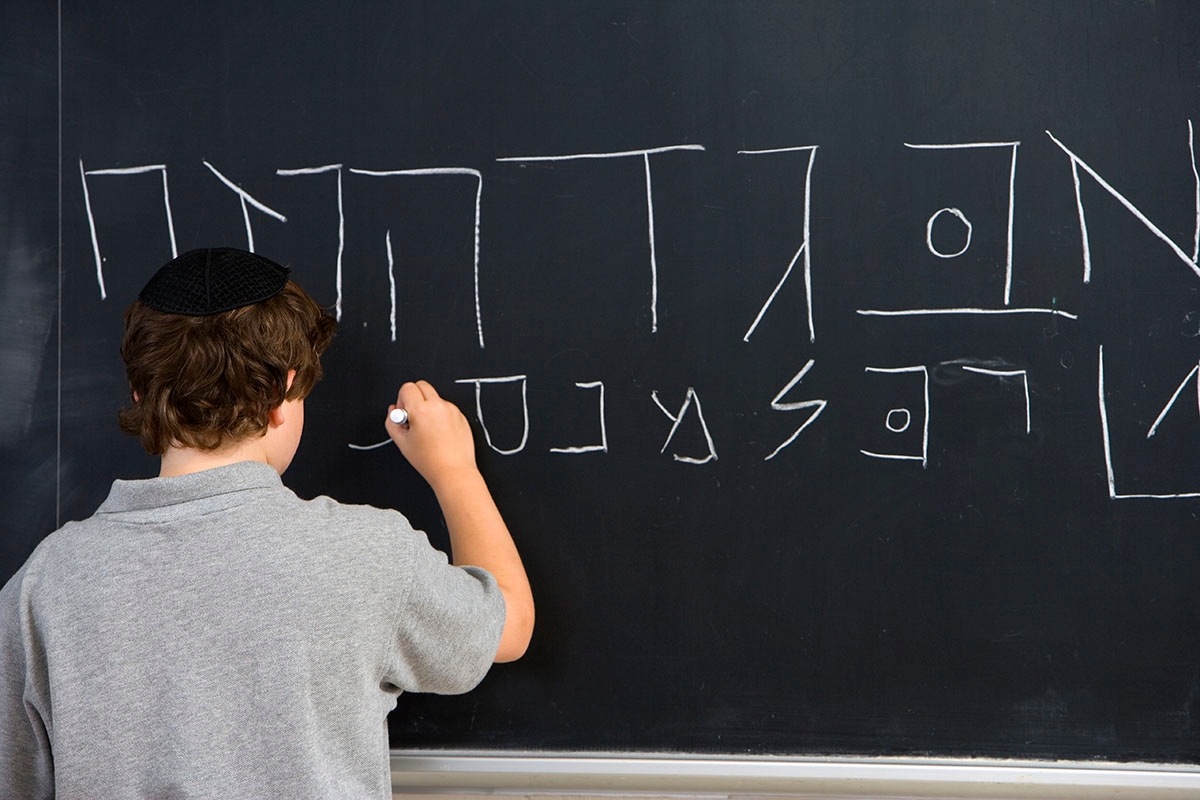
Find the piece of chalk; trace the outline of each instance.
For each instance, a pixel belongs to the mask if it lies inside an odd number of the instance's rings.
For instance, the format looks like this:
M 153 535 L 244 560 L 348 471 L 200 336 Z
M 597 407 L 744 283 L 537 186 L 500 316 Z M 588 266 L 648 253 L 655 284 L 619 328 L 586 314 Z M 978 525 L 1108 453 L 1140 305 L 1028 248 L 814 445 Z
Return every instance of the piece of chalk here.
M 392 422 L 399 425 L 405 425 L 408 421 L 408 412 L 404 409 L 396 408 L 390 411 L 389 417 Z

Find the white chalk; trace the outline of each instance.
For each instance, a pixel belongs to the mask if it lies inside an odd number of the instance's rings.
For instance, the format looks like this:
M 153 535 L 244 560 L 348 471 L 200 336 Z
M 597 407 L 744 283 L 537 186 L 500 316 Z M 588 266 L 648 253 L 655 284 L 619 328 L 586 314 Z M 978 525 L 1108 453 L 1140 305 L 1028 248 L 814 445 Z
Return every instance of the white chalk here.
M 406 425 L 409 417 L 408 412 L 404 409 L 396 408 L 390 411 L 389 417 L 392 422 L 399 425 Z

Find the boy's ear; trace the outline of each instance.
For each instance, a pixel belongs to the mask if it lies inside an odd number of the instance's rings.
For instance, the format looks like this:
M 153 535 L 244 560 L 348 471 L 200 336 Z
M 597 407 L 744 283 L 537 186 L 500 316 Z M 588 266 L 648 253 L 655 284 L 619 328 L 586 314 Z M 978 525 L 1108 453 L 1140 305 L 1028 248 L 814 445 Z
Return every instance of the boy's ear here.
M 280 425 L 285 421 L 283 411 L 283 401 L 280 404 L 270 410 L 268 417 L 269 424 L 276 427 Z M 285 392 L 290 390 L 295 378 L 296 370 L 292 369 L 288 371 L 287 385 Z

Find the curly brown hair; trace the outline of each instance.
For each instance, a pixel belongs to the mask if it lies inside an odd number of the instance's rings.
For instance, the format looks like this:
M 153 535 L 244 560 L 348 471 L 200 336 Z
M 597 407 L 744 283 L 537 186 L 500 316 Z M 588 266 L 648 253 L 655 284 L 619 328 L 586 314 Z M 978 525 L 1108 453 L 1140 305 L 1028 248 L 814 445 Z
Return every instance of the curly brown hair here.
M 159 312 L 136 300 L 124 311 L 125 330 L 121 350 L 131 391 L 132 406 L 119 411 L 121 430 L 137 437 L 148 454 L 162 455 L 170 446 L 210 450 L 267 432 L 269 411 L 284 401 L 305 397 L 322 377 L 320 357 L 332 339 L 337 323 L 290 279 L 281 291 L 267 300 L 210 316 L 190 316 Z M 296 372 L 290 389 L 286 386 L 290 369 Z

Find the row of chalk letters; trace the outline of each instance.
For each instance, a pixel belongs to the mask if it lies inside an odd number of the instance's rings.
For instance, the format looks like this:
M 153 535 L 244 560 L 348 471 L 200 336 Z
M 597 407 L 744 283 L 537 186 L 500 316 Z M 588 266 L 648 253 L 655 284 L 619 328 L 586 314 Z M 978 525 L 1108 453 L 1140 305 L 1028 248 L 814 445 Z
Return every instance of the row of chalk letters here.
M 464 176 L 474 181 L 473 267 L 476 333 L 480 349 L 485 345 L 482 309 L 480 305 L 480 237 L 484 176 L 481 170 L 464 167 L 438 167 L 383 170 L 358 169 L 338 163 L 311 167 L 276 169 L 273 174 L 287 178 L 325 174 L 336 176 L 336 201 L 339 221 L 335 312 L 340 320 L 342 312 L 342 254 L 345 248 L 344 175 L 349 174 L 372 178 L 434 176 Z M 856 313 L 866 316 L 968 315 L 989 314 L 1048 314 L 1075 320 L 1077 316 L 1060 308 L 1018 307 L 1011 305 L 1013 274 L 1013 237 L 1014 199 L 1019 141 L 954 143 L 950 144 L 903 144 L 906 148 L 928 151 L 995 149 L 1008 156 L 1007 248 L 1002 301 L 994 307 L 961 307 L 886 309 L 859 308 Z M 1189 254 L 1120 192 L 1048 130 L 1046 135 L 1069 157 L 1081 237 L 1084 284 L 1091 281 L 1091 251 L 1080 177 L 1084 172 L 1171 249 L 1174 254 L 1200 277 L 1200 173 L 1196 166 L 1193 125 L 1188 121 L 1191 170 L 1196 180 L 1196 233 Z M 813 306 L 810 236 L 812 176 L 818 145 L 737 151 L 739 156 L 753 157 L 798 154 L 806 158 L 801 243 L 743 337 L 747 342 L 798 265 L 802 267 L 809 337 L 816 340 Z M 520 163 L 636 158 L 642 161 L 647 222 L 650 287 L 650 330 L 658 329 L 658 271 L 655 235 L 652 159 L 675 151 L 704 151 L 700 144 L 683 144 L 629 151 L 506 157 L 497 162 Z M 89 183 L 96 177 L 160 173 L 165 218 L 173 255 L 178 254 L 170 196 L 167 164 L 88 169 L 80 158 L 79 168 L 100 297 L 106 298 L 104 263 Z M 926 226 L 926 248 L 938 258 L 959 258 L 971 247 L 972 222 L 958 208 L 946 207 L 931 213 Z M 257 199 L 208 161 L 202 164 L 239 199 L 249 250 L 255 250 L 251 209 L 283 223 L 287 216 Z M 956 250 L 934 244 L 934 227 L 945 224 L 961 225 L 964 243 Z M 390 231 L 383 242 L 388 252 L 392 342 L 396 339 L 396 286 Z
M 474 387 L 474 412 L 489 448 L 502 455 L 519 454 L 527 448 L 531 426 L 528 401 L 528 375 L 458 379 L 456 383 Z M 672 458 L 681 464 L 704 465 L 719 459 L 711 430 L 703 410 L 700 394 L 694 387 L 688 387 L 678 408 L 672 412 L 655 390 L 650 393 L 650 400 L 665 417 L 667 433 L 658 453 L 665 454 L 670 448 Z M 931 416 L 929 367 L 922 365 L 894 367 L 865 367 L 867 374 L 916 377 L 920 401 L 888 410 L 881 423 L 889 434 L 907 434 L 915 440 L 914 416 L 919 416 L 920 450 L 912 452 L 887 452 L 859 449 L 863 457 L 917 463 L 928 467 Z M 1115 500 L 1138 499 L 1172 499 L 1200 497 L 1200 492 L 1124 492 L 1118 489 L 1118 478 L 1114 460 L 1107 402 L 1104 349 L 1099 346 L 1097 380 L 1098 414 L 1105 462 L 1109 497 Z M 496 443 L 485 412 L 485 386 L 519 386 L 521 398 L 522 430 L 519 441 L 511 447 Z M 811 358 L 768 403 L 770 409 L 780 412 L 805 412 L 801 422 L 787 438 L 763 457 L 764 462 L 776 458 L 818 420 L 829 404 L 826 399 L 791 399 L 791 395 L 816 364 Z M 1028 370 L 1003 368 L 998 365 L 957 361 L 953 366 L 1008 386 L 1019 385 L 1022 400 L 1016 411 L 1021 417 L 1026 436 L 1031 433 L 1033 416 Z M 576 455 L 609 452 L 604 381 L 575 382 L 577 390 L 596 392 L 598 428 L 594 442 L 549 448 L 551 453 Z M 1193 393 L 1200 393 L 1200 363 L 1188 371 L 1145 434 L 1151 440 L 1190 385 Z M 698 454 L 683 455 L 673 450 L 676 435 L 687 419 L 699 427 L 708 451 Z M 350 444 L 351 449 L 368 450 L 389 445 L 390 439 L 368 445 Z

